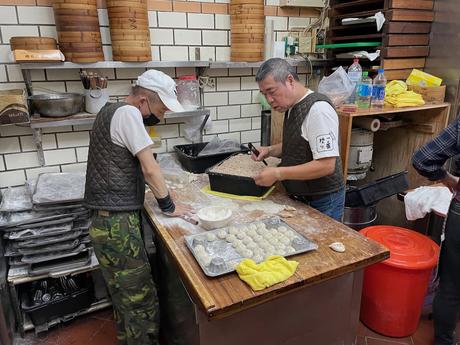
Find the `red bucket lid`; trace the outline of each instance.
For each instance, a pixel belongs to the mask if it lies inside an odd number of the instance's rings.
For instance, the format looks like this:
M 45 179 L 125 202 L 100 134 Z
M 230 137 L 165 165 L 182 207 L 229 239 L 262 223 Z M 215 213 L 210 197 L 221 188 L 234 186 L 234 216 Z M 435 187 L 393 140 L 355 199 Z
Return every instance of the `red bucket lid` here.
M 360 231 L 363 235 L 378 242 L 388 248 L 390 252 L 390 258 L 382 263 L 395 267 L 407 269 L 417 269 L 419 270 L 432 268 L 437 264 L 439 253 L 439 246 L 433 241 L 427 237 L 417 232 L 399 227 L 398 226 L 372 226 L 365 228 Z

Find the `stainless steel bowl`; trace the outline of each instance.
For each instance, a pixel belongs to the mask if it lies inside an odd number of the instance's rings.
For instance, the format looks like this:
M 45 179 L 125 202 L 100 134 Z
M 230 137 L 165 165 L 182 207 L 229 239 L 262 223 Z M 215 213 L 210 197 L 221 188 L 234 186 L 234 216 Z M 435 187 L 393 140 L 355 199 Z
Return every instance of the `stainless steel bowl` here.
M 29 105 L 33 112 L 38 113 L 41 115 L 49 117 L 62 117 L 71 115 L 82 111 L 84 103 L 84 95 L 76 93 L 63 93 L 61 94 L 47 94 L 35 95 L 28 97 Z

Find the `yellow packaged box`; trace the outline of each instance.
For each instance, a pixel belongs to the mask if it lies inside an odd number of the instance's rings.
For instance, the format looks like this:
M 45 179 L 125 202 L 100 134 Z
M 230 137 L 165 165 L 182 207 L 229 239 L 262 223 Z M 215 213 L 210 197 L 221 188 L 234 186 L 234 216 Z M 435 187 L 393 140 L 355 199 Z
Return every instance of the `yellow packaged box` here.
M 21 123 L 26 123 L 30 122 L 30 118 L 25 90 L 21 89 L 13 89 L 9 90 L 0 90 L 0 125 L 5 125 Z
M 446 89 L 446 85 L 438 86 L 425 87 L 414 85 L 410 85 L 409 84 L 408 89 L 413 91 L 421 95 L 423 99 L 426 103 L 435 104 L 443 103 L 445 98 Z

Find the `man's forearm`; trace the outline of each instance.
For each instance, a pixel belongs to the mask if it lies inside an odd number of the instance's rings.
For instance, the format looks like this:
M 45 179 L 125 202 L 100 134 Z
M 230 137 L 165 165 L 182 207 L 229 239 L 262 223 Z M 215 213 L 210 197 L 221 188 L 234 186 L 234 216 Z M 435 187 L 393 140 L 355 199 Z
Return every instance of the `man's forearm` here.
M 294 166 L 284 167 L 279 167 L 279 176 L 278 176 L 280 180 L 311 180 L 316 179 L 333 174 L 335 169 L 336 157 L 331 157 L 333 158 L 329 158 L 318 160 L 314 160 L 307 163 L 302 164 Z
M 269 156 L 276 157 L 280 158 L 282 154 L 282 144 L 280 143 L 278 144 L 277 144 L 269 146 Z
M 144 177 L 147 184 L 157 199 L 161 199 L 165 197 L 169 194 L 167 186 L 164 178 L 159 167 L 157 167 L 144 174 Z

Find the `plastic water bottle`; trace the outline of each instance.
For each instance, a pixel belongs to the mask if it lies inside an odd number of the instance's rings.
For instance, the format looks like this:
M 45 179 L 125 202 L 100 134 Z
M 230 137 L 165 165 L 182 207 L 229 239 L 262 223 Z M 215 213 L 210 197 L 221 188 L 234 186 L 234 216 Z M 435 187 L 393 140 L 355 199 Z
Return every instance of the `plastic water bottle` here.
M 362 78 L 360 84 L 358 85 L 356 101 L 357 107 L 360 109 L 366 109 L 370 108 L 371 103 L 372 91 L 372 79 L 368 76 L 368 72 L 363 72 L 362 74 Z
M 352 65 L 348 68 L 348 73 L 347 71 L 348 76 L 355 86 L 354 92 L 352 94 L 348 99 L 348 103 L 355 103 L 355 99 L 356 91 L 358 85 L 361 81 L 362 73 L 362 68 L 360 64 L 359 63 L 359 59 L 355 58 Z
M 384 73 L 384 69 L 379 69 L 378 71 L 378 75 L 374 78 L 373 83 L 372 94 L 371 107 L 375 108 L 379 108 L 379 109 L 384 107 L 385 89 L 387 80 L 386 79 Z

